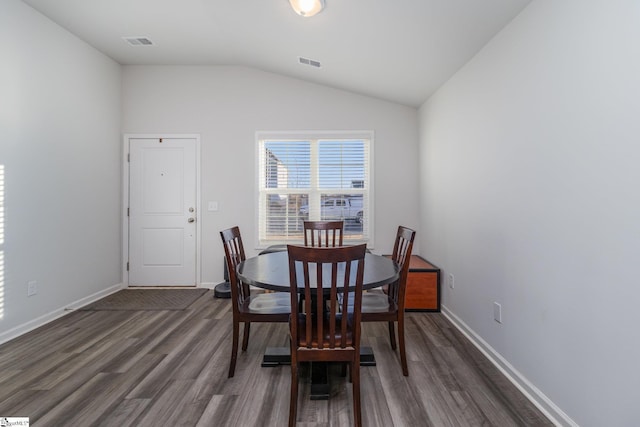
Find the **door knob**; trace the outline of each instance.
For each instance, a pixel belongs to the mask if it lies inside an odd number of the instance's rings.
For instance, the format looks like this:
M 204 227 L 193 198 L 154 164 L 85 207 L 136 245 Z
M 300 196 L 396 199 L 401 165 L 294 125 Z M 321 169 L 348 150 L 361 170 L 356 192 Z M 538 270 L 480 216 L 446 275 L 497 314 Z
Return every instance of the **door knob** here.
M 191 217 L 192 218 L 188 218 L 188 223 L 192 223 L 195 222 L 195 219 Z

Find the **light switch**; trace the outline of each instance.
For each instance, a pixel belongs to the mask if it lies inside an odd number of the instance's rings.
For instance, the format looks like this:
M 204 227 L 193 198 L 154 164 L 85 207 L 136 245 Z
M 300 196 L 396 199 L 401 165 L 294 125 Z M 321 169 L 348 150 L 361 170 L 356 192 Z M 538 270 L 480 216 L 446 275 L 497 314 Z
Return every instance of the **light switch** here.
M 494 302 L 494 320 L 499 323 L 502 323 L 501 306 L 502 305 L 497 302 Z
M 208 204 L 208 211 L 218 211 L 219 207 L 218 206 L 218 202 L 216 201 L 210 201 Z

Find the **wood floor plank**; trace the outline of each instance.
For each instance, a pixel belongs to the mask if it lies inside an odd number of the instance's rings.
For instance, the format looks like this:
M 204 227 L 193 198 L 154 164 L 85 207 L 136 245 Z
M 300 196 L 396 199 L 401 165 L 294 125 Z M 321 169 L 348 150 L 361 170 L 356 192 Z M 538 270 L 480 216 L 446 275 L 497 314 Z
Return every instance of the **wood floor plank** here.
M 45 355 L 60 351 L 60 344 L 64 338 L 70 336 L 77 328 L 71 318 L 76 319 L 78 323 L 85 317 L 91 315 L 87 311 L 84 315 L 74 316 L 67 315 L 18 337 L 11 341 L 11 347 L 4 346 L 0 346 L 0 370 L 7 369 L 7 364 L 14 367 L 18 365 L 17 361 L 24 359 L 29 362 L 34 362 L 34 351 L 38 351 L 39 356 L 44 357 Z M 10 352 L 5 350 L 10 348 Z
M 35 390 L 42 389 L 46 389 L 47 387 L 38 386 L 39 381 L 51 372 L 56 370 L 59 366 L 75 360 L 79 357 L 78 355 L 63 353 L 51 354 L 45 363 L 42 362 L 34 364 L 32 368 L 25 368 L 17 370 L 18 374 L 13 375 L 0 383 L 0 402 L 8 396 L 12 395 L 12 391 L 29 383 L 29 387 Z
M 390 403 L 385 392 L 385 388 L 378 369 L 361 369 L 361 398 L 362 408 L 367 409 L 363 411 L 363 423 L 366 425 L 375 425 L 390 426 L 394 425 L 393 418 L 390 408 Z M 377 346 L 373 346 L 374 352 Z M 378 368 L 383 364 L 378 364 Z
M 414 363 L 408 363 L 409 373 L 410 377 L 403 377 L 400 362 L 395 352 L 391 352 L 388 337 L 381 338 L 374 342 L 372 346 L 376 355 L 377 364 L 376 370 L 381 382 L 384 395 L 390 409 L 390 413 L 395 425 L 403 426 L 415 425 L 428 426 L 432 425 L 429 415 L 426 411 L 421 400 L 418 395 L 415 383 L 406 379 L 418 374 L 413 371 L 417 369 Z
M 235 414 L 234 409 L 237 405 L 236 403 L 239 398 L 237 395 L 217 395 L 212 397 L 201 417 L 196 425 L 198 427 L 209 427 L 213 425 L 228 426 L 239 425 L 232 422 L 233 418 Z
M 138 424 L 137 419 L 147 408 L 151 401 L 150 399 L 124 399 L 105 416 L 94 424 L 99 427 L 137 427 Z
M 32 425 L 117 426 L 175 425 L 194 426 L 279 426 L 288 424 L 290 367 L 261 368 L 260 363 L 266 347 L 288 346 L 288 326 L 284 324 L 252 324 L 248 351 L 239 352 L 235 376 L 227 379 L 231 342 L 231 300 L 215 299 L 211 290 L 183 311 L 77 311 L 0 346 L 0 416 L 29 416 Z M 361 368 L 361 388 L 364 425 L 372 427 L 407 426 L 547 426 L 551 424 L 472 344 L 439 313 L 408 313 L 406 320 L 407 351 L 410 377 L 403 377 L 398 352 L 390 349 L 387 325 L 383 323 L 363 324 L 362 344 L 374 348 L 377 366 Z M 330 368 L 330 400 L 310 401 L 310 369 L 304 365 L 300 368 L 298 426 L 350 426 L 353 419 L 351 384 L 337 365 Z
M 206 408 L 207 402 L 194 399 L 194 395 L 195 391 L 192 386 L 195 380 L 190 379 L 181 379 L 179 380 L 171 380 L 152 402 L 147 411 L 137 419 L 137 425 L 141 427 L 145 426 L 154 427 L 159 425 L 159 419 L 164 425 L 177 426 L 195 426 Z

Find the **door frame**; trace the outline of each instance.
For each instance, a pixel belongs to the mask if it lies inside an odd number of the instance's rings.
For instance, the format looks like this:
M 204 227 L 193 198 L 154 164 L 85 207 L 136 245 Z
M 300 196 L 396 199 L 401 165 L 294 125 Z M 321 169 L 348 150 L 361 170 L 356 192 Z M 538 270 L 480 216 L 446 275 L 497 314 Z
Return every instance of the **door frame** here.
M 201 155 L 200 134 L 123 134 L 122 179 L 122 210 L 121 214 L 122 222 L 122 279 L 123 287 L 129 287 L 129 273 L 127 266 L 129 259 L 129 219 L 128 215 L 130 186 L 129 179 L 129 162 L 130 146 L 129 139 L 156 139 L 160 138 L 171 139 L 195 139 L 196 148 L 196 215 L 196 250 L 195 259 L 196 263 L 195 280 L 196 287 L 200 287 L 201 283 L 201 232 L 202 228 L 200 224 L 203 217 L 203 213 L 201 207 L 201 173 L 200 169 L 201 159 Z

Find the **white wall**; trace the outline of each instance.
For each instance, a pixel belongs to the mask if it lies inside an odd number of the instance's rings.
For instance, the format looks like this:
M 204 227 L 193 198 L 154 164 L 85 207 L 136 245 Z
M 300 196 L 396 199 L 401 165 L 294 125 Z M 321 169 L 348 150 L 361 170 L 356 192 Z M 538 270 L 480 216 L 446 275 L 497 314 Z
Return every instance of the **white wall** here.
M 201 171 L 202 202 L 199 219 L 202 230 L 202 280 L 205 285 L 217 284 L 223 280 L 223 251 L 219 235 L 220 230 L 236 225 L 240 226 L 248 257 L 255 254 L 255 182 L 256 131 L 309 130 L 373 130 L 375 134 L 374 150 L 375 174 L 375 251 L 390 253 L 398 224 L 417 228 L 418 218 L 417 180 L 418 172 L 418 113 L 416 109 L 378 100 L 243 67 L 205 66 L 125 66 L 123 76 L 123 133 L 200 133 L 202 153 Z M 219 211 L 209 213 L 206 209 L 208 201 L 218 201 Z
M 418 237 L 425 254 L 455 277 L 455 289 L 444 288 L 443 302 L 448 313 L 498 357 L 527 385 L 560 421 L 585 426 L 636 426 L 640 417 L 640 343 L 638 339 L 640 289 L 637 269 L 640 245 L 640 3 L 632 0 L 536 0 L 430 99 L 420 110 L 421 231 Z M 493 321 L 493 301 L 503 304 L 503 325 Z
M 1 0 L 0 8 L 0 167 L 4 167 L 4 243 L 0 243 L 0 251 L 4 251 L 4 264 L 0 261 L 0 342 L 44 321 L 63 313 L 62 309 L 69 304 L 106 291 L 121 282 L 120 263 L 120 148 L 121 69 L 118 65 L 18 0 Z M 37 294 L 27 298 L 27 281 L 37 280 Z

